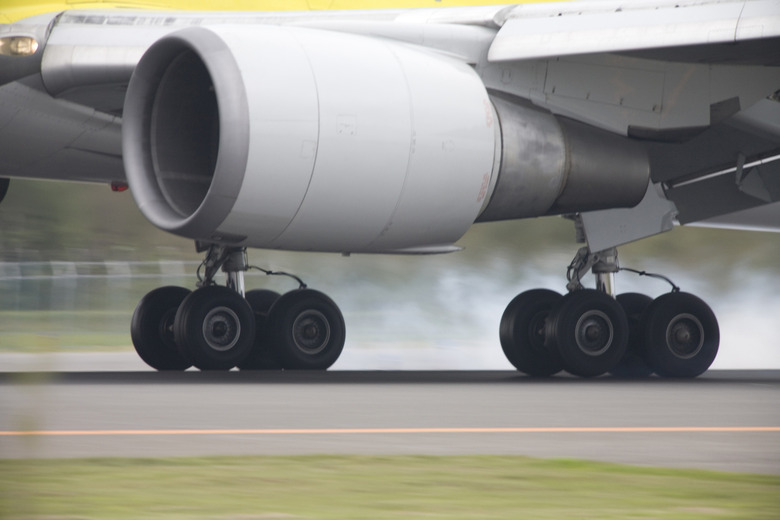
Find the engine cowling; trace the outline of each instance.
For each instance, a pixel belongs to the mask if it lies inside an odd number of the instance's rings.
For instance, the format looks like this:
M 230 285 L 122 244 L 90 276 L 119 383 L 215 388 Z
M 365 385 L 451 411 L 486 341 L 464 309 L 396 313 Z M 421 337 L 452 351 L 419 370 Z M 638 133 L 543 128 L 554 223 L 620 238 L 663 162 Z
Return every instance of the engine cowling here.
M 494 110 L 480 78 L 470 67 L 456 60 L 413 47 L 384 40 L 300 28 L 221 26 L 188 28 L 161 39 L 148 50 L 139 63 L 128 87 L 123 116 L 123 153 L 128 181 L 142 213 L 159 228 L 190 238 L 252 247 L 343 252 L 391 252 L 450 245 L 464 234 L 483 208 L 497 159 L 498 133 Z

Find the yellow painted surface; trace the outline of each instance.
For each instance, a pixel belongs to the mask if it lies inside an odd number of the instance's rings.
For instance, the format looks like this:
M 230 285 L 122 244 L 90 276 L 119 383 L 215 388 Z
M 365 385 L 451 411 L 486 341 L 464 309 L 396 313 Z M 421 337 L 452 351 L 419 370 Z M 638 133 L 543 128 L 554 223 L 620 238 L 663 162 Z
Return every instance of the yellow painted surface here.
M 377 9 L 420 8 L 535 3 L 553 0 L 523 0 L 512 2 L 497 0 L 185 0 L 137 1 L 129 0 L 120 2 L 112 1 L 99 1 L 67 0 L 58 2 L 27 0 L 0 0 L 0 23 L 10 23 L 33 15 L 75 9 L 121 9 L 126 8 L 203 11 L 282 11 L 327 10 Z

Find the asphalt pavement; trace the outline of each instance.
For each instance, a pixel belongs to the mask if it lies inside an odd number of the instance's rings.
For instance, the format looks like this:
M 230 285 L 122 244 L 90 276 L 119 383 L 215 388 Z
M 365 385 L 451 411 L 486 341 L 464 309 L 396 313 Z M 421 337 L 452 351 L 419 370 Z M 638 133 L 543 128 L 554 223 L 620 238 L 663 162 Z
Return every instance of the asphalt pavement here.
M 513 371 L 381 371 L 164 373 L 141 370 L 70 371 L 18 370 L 0 372 L 0 458 L 201 456 L 208 455 L 375 454 L 408 454 L 431 455 L 472 454 L 523 455 L 550 458 L 576 458 L 650 466 L 679 467 L 780 474 L 780 371 L 712 371 L 695 380 L 626 380 L 608 377 L 586 380 L 562 376 L 544 380 L 531 379 Z

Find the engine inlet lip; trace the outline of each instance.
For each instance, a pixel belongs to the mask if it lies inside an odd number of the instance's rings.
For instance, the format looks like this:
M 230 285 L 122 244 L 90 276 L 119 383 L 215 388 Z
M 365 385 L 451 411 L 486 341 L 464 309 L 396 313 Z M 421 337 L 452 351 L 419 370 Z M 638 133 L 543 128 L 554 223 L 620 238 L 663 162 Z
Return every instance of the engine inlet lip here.
M 176 234 L 197 239 L 207 239 L 213 235 L 232 209 L 243 183 L 249 152 L 249 138 L 248 101 L 240 70 L 227 43 L 213 31 L 202 27 L 193 27 L 178 31 L 159 40 L 149 48 L 139 62 L 129 83 L 124 105 L 122 135 L 123 158 L 128 183 L 142 213 L 157 227 Z M 217 157 L 210 185 L 199 206 L 185 216 L 171 206 L 156 177 L 151 128 L 158 88 L 172 62 L 186 52 L 194 53 L 208 72 L 213 82 L 217 105 L 219 132 Z

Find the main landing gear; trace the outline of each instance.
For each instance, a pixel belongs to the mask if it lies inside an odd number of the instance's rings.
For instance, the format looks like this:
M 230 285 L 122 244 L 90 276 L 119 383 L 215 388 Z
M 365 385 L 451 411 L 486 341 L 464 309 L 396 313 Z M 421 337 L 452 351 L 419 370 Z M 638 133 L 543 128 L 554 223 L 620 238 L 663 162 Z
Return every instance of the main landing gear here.
M 593 377 L 608 373 L 622 377 L 645 377 L 654 373 L 666 377 L 693 378 L 706 371 L 716 357 L 719 343 L 719 328 L 714 314 L 707 304 L 695 296 L 681 292 L 674 284 L 672 292 L 654 299 L 638 293 L 626 293 L 613 296 L 614 274 L 622 269 L 618 267 L 616 249 L 593 253 L 582 247 L 568 269 L 568 295 L 544 289 L 525 291 L 512 300 L 503 314 L 500 325 L 500 341 L 507 359 L 520 371 L 535 377 L 547 377 L 563 370 L 580 377 Z M 591 269 L 596 278 L 596 289 L 584 289 L 579 279 Z
M 310 289 L 298 278 L 299 288 L 283 295 L 267 290 L 244 291 L 243 274 L 248 268 L 245 249 L 211 245 L 202 267 L 205 271 L 195 291 L 171 286 L 156 289 L 147 294 L 136 307 L 131 324 L 131 337 L 137 353 L 149 365 L 158 370 L 184 370 L 192 366 L 205 370 L 228 370 L 234 367 L 245 369 L 286 369 L 325 370 L 338 360 L 345 342 L 345 326 L 343 316 L 334 302 L 324 294 Z M 215 285 L 214 277 L 220 269 L 227 274 L 226 286 Z M 287 274 L 264 271 L 268 274 Z

